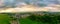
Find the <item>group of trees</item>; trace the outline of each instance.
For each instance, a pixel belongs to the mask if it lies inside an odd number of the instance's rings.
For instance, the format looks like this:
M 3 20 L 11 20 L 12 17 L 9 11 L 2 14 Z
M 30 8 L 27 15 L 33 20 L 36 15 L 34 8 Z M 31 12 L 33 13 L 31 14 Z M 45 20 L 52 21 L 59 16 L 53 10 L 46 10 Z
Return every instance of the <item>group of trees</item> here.
M 33 21 L 36 21 L 36 22 L 49 23 L 49 24 L 60 24 L 60 12 L 54 12 L 52 13 L 52 12 L 40 12 L 41 14 L 38 14 L 37 13 L 35 14 L 35 13 L 30 14 L 29 12 L 30 16 L 27 17 L 29 19 Z M 16 18 L 12 16 L 19 16 L 19 14 L 22 14 L 22 13 L 3 13 L 3 14 L 8 14 L 12 20 L 15 20 L 18 19 L 18 20 L 22 18 Z M 24 18 L 24 19 L 26 19 Z M 23 13 L 24 14 L 24 13 Z
M 39 22 L 52 24 L 60 24 L 60 13 L 46 13 L 43 15 L 35 15 L 33 14 L 28 17 L 30 20 Z

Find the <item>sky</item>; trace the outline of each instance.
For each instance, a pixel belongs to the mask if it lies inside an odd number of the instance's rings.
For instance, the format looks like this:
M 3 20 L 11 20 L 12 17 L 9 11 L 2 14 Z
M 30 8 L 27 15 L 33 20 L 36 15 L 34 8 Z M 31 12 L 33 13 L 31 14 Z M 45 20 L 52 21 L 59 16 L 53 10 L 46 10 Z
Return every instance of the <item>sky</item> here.
M 29 11 L 29 10 L 32 11 L 34 9 L 34 10 L 39 10 L 40 11 L 41 10 L 41 11 L 44 11 L 45 10 L 47 11 L 49 10 L 50 12 L 56 12 L 57 11 L 57 12 L 60 11 L 60 9 L 59 9 L 60 0 L 0 0 L 0 9 L 1 7 L 15 7 L 15 8 L 11 8 L 11 9 L 9 8 L 6 9 L 6 11 L 5 10 L 2 10 L 2 12 L 10 12 L 10 11 L 16 11 L 16 10 L 19 11 L 19 10 L 22 11 L 23 10 L 23 11 L 27 11 L 28 10 Z M 22 6 L 22 8 L 19 8 L 20 6 Z M 26 6 L 22 6 L 22 5 L 26 5 Z M 32 6 L 29 6 L 29 5 L 32 5 Z M 31 9 L 33 9 L 31 10 Z M 36 7 L 37 6 L 37 7 Z M 50 6 L 50 7 L 49 6 Z M 52 7 L 51 7 L 52 6 Z M 32 7 L 32 8 L 31 7 Z M 39 8 L 38 8 L 39 7 Z M 16 9 L 15 9 L 16 8 Z M 30 9 L 29 9 L 30 8 Z M 11 10 L 12 9 L 12 10 Z
M 22 3 L 27 4 L 31 4 L 37 6 L 41 7 L 39 6 L 44 7 L 50 4 L 60 4 L 60 0 L 0 0 L 0 7 L 5 7 L 3 6 L 7 7 L 5 6 L 10 6 L 14 7 L 20 5 L 22 5 Z

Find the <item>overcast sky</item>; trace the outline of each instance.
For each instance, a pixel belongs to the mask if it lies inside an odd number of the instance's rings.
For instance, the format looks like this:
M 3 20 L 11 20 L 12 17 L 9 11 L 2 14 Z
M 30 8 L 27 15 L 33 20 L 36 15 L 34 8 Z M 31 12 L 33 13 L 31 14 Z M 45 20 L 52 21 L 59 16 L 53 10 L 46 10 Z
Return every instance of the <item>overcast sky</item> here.
M 59 1 L 57 0 L 1 0 L 0 2 L 0 6 L 12 6 L 21 5 L 21 3 L 30 4 L 32 4 L 36 6 L 45 6 L 51 4 L 59 4 L 60 0 Z

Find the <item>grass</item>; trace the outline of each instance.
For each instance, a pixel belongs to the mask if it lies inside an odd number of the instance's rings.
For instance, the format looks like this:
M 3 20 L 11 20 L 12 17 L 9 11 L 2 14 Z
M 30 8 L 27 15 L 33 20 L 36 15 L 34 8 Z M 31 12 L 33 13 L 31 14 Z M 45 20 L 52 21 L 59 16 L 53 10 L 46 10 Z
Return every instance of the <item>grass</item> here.
M 20 22 L 22 24 L 38 24 L 38 22 L 33 21 L 29 19 L 21 19 Z
M 60 15 L 54 15 L 52 16 L 52 15 L 50 16 L 50 15 L 43 15 L 43 16 L 40 16 L 40 15 L 31 15 L 31 16 L 29 16 L 28 18 L 23 18 L 23 19 L 20 19 L 20 22 L 21 24 L 60 24 L 60 22 L 59 22 L 60 21 Z M 59 21 L 58 21 L 59 20 Z
M 31 15 L 29 19 L 29 16 L 28 18 L 20 19 L 20 23 L 23 24 L 55 24 L 59 23 L 60 24 L 60 14 L 46 14 L 44 15 L 40 16 L 42 15 L 38 16 L 40 15 Z M 0 24 L 10 24 L 9 21 L 13 19 L 8 16 L 14 15 L 12 14 L 8 14 L 10 15 L 6 14 L 0 14 Z M 35 16 L 36 16 L 36 17 L 35 18 Z
M 22 24 L 49 24 L 47 23 L 40 22 L 29 20 L 31 19 L 21 19 L 20 22 Z
M 7 14 L 0 14 L 0 24 L 9 24 L 9 18 Z

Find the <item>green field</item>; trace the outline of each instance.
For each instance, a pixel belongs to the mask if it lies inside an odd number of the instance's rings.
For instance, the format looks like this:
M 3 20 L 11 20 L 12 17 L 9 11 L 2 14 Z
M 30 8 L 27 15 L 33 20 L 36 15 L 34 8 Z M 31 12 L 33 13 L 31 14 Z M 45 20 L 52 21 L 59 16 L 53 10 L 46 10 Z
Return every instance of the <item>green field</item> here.
M 21 19 L 20 22 L 22 24 L 50 24 L 48 23 L 38 22 L 30 20 L 31 19 Z
M 21 19 L 20 22 L 22 24 L 38 24 L 38 22 L 33 21 L 29 19 Z
M 36 15 L 32 14 L 26 18 L 22 18 L 19 20 L 20 24 L 60 24 L 60 13 L 47 13 L 39 15 L 34 14 Z M 9 14 L 11 13 L 7 14 L 0 14 L 0 24 L 10 24 L 10 22 L 8 21 L 12 20 L 16 20 L 16 18 L 13 19 L 12 15 L 13 16 L 15 15 L 13 14 Z M 10 18 L 10 16 L 11 16 L 11 17 Z
M 9 21 L 9 15 L 5 14 L 0 14 L 0 24 L 10 24 Z
M 0 24 L 11 24 L 9 23 L 10 19 L 10 18 L 8 14 L 0 14 Z M 33 21 L 29 19 L 20 19 L 20 23 L 23 24 L 42 24 L 44 23 L 40 22 Z

